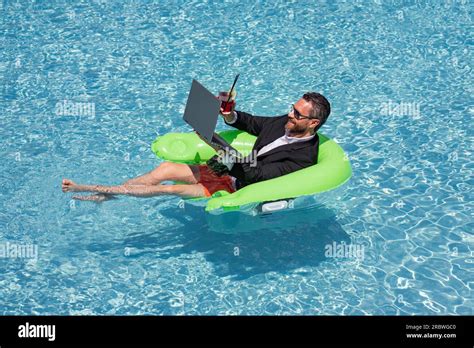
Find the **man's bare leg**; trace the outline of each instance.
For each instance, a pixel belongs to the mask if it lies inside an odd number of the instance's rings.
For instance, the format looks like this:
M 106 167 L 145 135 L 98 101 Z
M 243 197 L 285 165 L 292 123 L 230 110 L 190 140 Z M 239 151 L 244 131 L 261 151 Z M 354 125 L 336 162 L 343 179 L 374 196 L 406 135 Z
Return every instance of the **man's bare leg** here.
M 205 191 L 202 184 L 168 185 L 122 185 L 114 186 L 92 185 L 79 185 L 67 179 L 64 179 L 62 184 L 63 192 L 93 192 L 116 195 L 126 195 L 138 197 L 150 197 L 162 195 L 177 195 L 183 197 L 205 197 Z
M 170 162 L 163 162 L 157 167 L 151 171 L 145 174 L 127 181 L 123 184 L 132 185 L 157 185 L 164 181 L 180 181 L 185 182 L 190 184 L 194 184 L 198 183 L 199 177 L 197 166 L 190 165 Z
M 97 194 L 85 195 L 74 195 L 70 198 L 77 200 L 84 201 L 94 201 L 92 202 L 100 203 L 105 201 L 117 199 L 118 198 L 111 194 L 99 193 L 95 193 Z
M 199 179 L 199 173 L 197 166 L 168 162 L 164 162 L 151 171 L 135 178 L 129 179 L 121 185 L 157 185 L 164 181 L 171 180 L 185 182 L 191 184 L 197 184 Z M 91 195 L 76 195 L 71 198 L 86 201 L 90 201 L 101 202 L 115 198 L 112 194 L 104 193 L 99 193 Z

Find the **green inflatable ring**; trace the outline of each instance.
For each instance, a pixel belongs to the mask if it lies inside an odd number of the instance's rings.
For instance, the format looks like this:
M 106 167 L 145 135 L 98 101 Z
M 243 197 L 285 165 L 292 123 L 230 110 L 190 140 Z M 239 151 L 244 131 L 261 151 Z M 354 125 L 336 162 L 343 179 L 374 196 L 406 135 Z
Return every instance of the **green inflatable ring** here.
M 345 183 L 353 175 L 348 157 L 336 142 L 323 135 L 318 133 L 320 141 L 319 146 L 318 163 L 314 165 L 283 176 L 249 185 L 233 193 L 222 191 L 215 192 L 207 201 L 206 211 L 213 211 L 217 209 L 227 210 L 239 210 L 241 206 L 252 203 L 268 202 L 294 198 L 306 195 L 312 195 L 335 189 Z M 192 164 L 202 164 L 215 155 L 215 151 L 194 133 L 169 133 L 157 138 L 152 144 L 152 150 L 158 158 L 174 162 Z M 229 130 L 218 133 L 245 156 L 251 152 L 256 137 L 238 130 Z

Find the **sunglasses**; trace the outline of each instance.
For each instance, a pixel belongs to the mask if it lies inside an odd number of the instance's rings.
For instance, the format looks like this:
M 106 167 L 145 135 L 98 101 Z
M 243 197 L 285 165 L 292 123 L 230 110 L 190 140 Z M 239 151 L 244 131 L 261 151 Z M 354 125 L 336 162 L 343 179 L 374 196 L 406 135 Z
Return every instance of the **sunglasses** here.
M 292 104 L 289 113 L 293 113 L 296 120 L 307 119 L 312 119 L 312 117 L 303 115 L 294 107 L 294 104 Z

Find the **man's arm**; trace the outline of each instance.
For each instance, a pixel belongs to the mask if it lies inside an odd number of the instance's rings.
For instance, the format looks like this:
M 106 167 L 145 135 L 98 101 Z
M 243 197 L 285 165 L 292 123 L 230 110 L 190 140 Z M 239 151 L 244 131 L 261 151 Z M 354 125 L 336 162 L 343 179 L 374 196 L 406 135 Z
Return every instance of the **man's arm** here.
M 275 120 L 275 117 L 270 117 L 256 116 L 240 111 L 233 111 L 233 112 L 223 116 L 226 123 L 231 126 L 256 136 L 258 136 L 265 125 Z

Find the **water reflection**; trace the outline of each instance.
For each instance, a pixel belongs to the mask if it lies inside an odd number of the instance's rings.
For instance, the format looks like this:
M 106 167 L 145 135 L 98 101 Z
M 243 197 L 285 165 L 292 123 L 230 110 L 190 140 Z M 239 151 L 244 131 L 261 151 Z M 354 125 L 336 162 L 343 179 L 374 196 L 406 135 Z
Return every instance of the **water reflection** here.
M 334 211 L 324 206 L 316 206 L 311 208 L 288 211 L 268 215 L 250 216 L 235 212 L 218 215 L 205 214 L 202 209 L 186 209 L 180 214 L 176 214 L 176 209 L 169 208 L 161 211 L 161 214 L 177 222 L 170 228 L 129 235 L 124 241 L 127 247 L 134 251 L 131 257 L 137 257 L 151 253 L 160 258 L 178 257 L 184 254 L 202 253 L 208 261 L 212 263 L 215 271 L 219 276 L 229 276 L 235 279 L 245 279 L 254 275 L 271 272 L 285 273 L 297 269 L 316 266 L 327 259 L 324 254 L 326 245 L 336 242 L 349 242 L 350 238 L 340 225 Z

